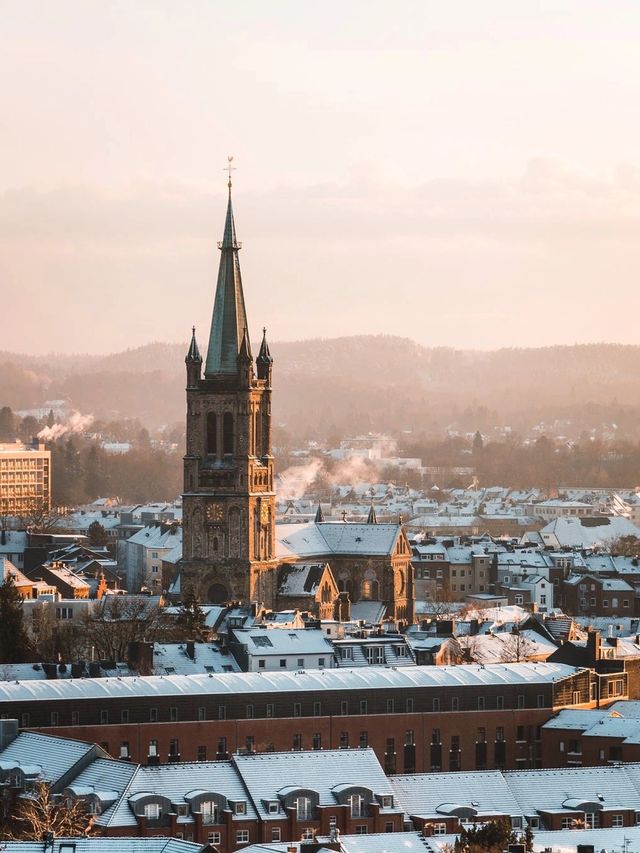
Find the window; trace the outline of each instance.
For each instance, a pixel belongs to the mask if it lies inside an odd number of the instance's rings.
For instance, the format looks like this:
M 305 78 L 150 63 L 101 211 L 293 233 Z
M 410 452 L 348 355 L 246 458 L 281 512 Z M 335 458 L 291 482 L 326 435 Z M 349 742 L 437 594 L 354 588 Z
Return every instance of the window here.
M 280 658 L 279 663 L 280 668 L 286 668 L 287 664 L 286 659 L 281 659 Z
M 129 721 L 129 711 L 125 709 L 121 710 L 121 723 L 126 725 Z
M 254 750 L 255 741 L 254 736 L 247 736 L 245 739 L 245 748 L 247 753 L 252 753 Z
M 572 704 L 580 704 L 580 691 L 573 691 L 573 695 Z
M 368 743 L 368 731 L 361 731 L 359 738 L 359 748 L 367 748 L 369 744 Z
M 169 755 L 171 758 L 175 758 L 179 757 L 179 739 L 171 739 L 169 743 Z
M 386 702 L 386 712 L 389 713 L 394 713 L 395 711 L 395 703 L 394 699 L 387 699 Z
M 301 835 L 301 841 L 313 841 L 315 837 L 315 831 L 311 828 L 305 828 Z
M 364 835 L 368 834 L 368 827 L 365 825 L 356 825 L 355 830 L 355 834 L 358 835 Z
M 538 694 L 537 697 L 537 708 L 541 708 L 545 706 L 544 695 L 542 694 Z
M 199 745 L 197 748 L 197 761 L 207 761 L 207 749 L 206 745 Z
M 486 743 L 486 728 L 481 727 L 477 728 L 476 739 L 476 743 Z
M 496 730 L 496 734 L 495 738 L 496 742 L 504 742 L 504 727 L 497 727 Z
M 519 724 L 516 728 L 516 741 L 525 741 L 525 731 L 524 726 L 520 725 Z
M 207 838 L 208 843 L 212 845 L 216 845 L 221 843 L 221 832 L 209 832 Z
M 318 660 L 318 664 L 319 668 L 321 668 L 325 667 L 325 658 L 321 657 Z
M 459 698 L 457 697 L 452 697 L 451 702 L 451 710 L 454 711 L 458 711 L 459 709 Z
M 384 648 L 381 646 L 369 646 L 365 648 L 365 652 L 368 664 L 375 665 L 379 665 L 384 664 Z
M 348 797 L 348 803 L 350 810 L 350 814 L 352 818 L 365 816 L 365 801 L 363 796 L 359 794 L 353 794 Z
M 433 699 L 432 704 L 432 709 L 435 713 L 440 711 L 440 699 L 436 697 L 436 698 Z
M 624 825 L 623 820 L 623 815 L 621 814 L 614 814 L 612 817 L 612 821 L 611 826 L 615 828 L 616 827 L 621 827 Z
M 301 796 L 295 799 L 294 803 L 296 810 L 296 816 L 298 820 L 310 820 L 312 816 L 311 799 L 306 796 Z
M 322 741 L 321 740 L 321 733 L 314 733 L 312 737 L 312 748 L 315 750 L 320 750 Z
M 525 696 L 522 694 L 518 694 L 517 699 L 517 705 L 518 709 L 521 709 L 525 707 Z
M 218 755 L 222 754 L 226 754 L 227 750 L 227 744 L 226 737 L 220 737 L 218 740 L 217 753 Z
M 217 418 L 215 412 L 209 412 L 207 415 L 206 429 L 207 437 L 207 454 L 216 456 L 217 452 Z
M 274 715 L 274 706 L 271 702 L 266 705 L 266 717 L 271 719 Z
M 321 702 L 319 701 L 314 701 L 313 706 L 313 712 L 314 716 L 321 716 Z
M 496 699 L 496 706 L 497 710 L 503 710 L 504 708 L 504 697 L 502 696 L 497 696 Z
M 249 843 L 249 830 L 236 830 L 236 844 L 245 844 Z
M 349 732 L 341 732 L 339 742 L 339 748 L 344 749 L 349 747 Z
M 121 742 L 120 747 L 119 753 L 119 757 L 123 759 L 129 759 L 129 742 Z
M 202 721 L 206 720 L 206 708 L 201 706 L 202 707 L 198 707 L 198 721 Z
M 103 725 L 108 724 L 109 719 L 108 710 L 101 710 L 100 713 L 100 724 Z
M 246 707 L 246 718 L 249 719 L 253 719 L 254 717 L 254 705 L 252 704 L 247 704 Z
M 484 710 L 485 708 L 485 697 L 483 696 L 478 696 L 477 699 L 477 704 L 478 710 Z
M 219 706 L 218 709 L 218 719 L 221 720 L 225 720 L 226 718 L 226 706 Z
M 341 703 L 341 715 L 348 715 L 349 712 L 348 707 L 348 701 L 346 700 L 342 700 Z
M 404 746 L 411 745 L 415 745 L 415 735 L 414 730 L 406 730 L 405 735 L 405 739 Z
M 158 756 L 158 742 L 155 738 L 149 741 L 148 750 L 148 757 L 154 757 Z
M 177 707 L 171 707 L 170 710 L 170 721 L 175 722 L 178 720 L 178 711 Z
M 436 823 L 431 825 L 434 835 L 445 835 L 447 832 L 447 828 L 446 823 Z
M 59 712 L 55 711 L 50 713 L 50 725 L 53 726 L 58 726 L 59 722 Z
M 360 700 L 359 706 L 360 710 L 360 714 L 367 714 L 367 700 Z
M 150 708 L 150 722 L 157 722 L 158 720 L 158 709 L 156 708 Z
M 293 750 L 299 751 L 302 750 L 302 734 L 297 733 L 293 735 Z
M 72 711 L 71 716 L 71 721 L 73 726 L 79 725 L 80 720 L 79 711 Z
M 299 702 L 295 702 L 293 708 L 293 713 L 294 717 L 300 717 L 302 713 L 301 707 L 301 703 Z
M 269 803 L 269 813 L 272 814 L 278 814 L 280 810 L 279 803 L 279 802 L 274 801 Z
M 297 661 L 297 668 L 300 669 L 304 669 L 304 658 L 298 658 Z
M 228 455 L 232 455 L 234 452 L 234 431 L 233 414 L 230 412 L 225 412 L 223 419 L 223 454 Z
M 385 833 L 390 833 L 394 832 L 394 826 L 393 822 L 386 822 L 385 825 Z
M 221 822 L 218 805 L 213 801 L 209 800 L 201 803 L 200 810 L 202 814 L 202 819 L 204 824 L 216 824 Z
M 144 805 L 144 815 L 146 819 L 152 820 L 156 820 L 160 818 L 161 812 L 159 803 L 148 803 Z
M 235 803 L 235 808 L 234 810 L 236 815 L 242 815 L 246 814 L 246 804 L 244 801 L 240 801 Z
M 281 842 L 281 827 L 271 827 L 271 842 Z

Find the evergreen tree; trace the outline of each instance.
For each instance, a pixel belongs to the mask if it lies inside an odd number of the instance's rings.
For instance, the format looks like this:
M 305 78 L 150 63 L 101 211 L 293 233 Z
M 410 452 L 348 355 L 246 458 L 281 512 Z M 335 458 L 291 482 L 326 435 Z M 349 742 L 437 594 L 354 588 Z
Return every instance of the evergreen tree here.
M 186 588 L 182 598 L 182 606 L 176 621 L 184 634 L 185 639 L 202 642 L 206 639 L 208 632 L 205 622 L 205 615 L 200 606 L 193 587 L 190 586 Z
M 84 476 L 85 486 L 85 491 L 89 499 L 94 499 L 104 494 L 106 490 L 107 479 L 103 471 L 101 452 L 97 445 L 93 444 L 86 455 Z
M 472 450 L 473 455 L 478 456 L 483 452 L 484 446 L 483 440 L 481 432 L 477 430 L 474 436 Z
M 28 659 L 30 651 L 30 642 L 24 624 L 22 600 L 17 590 L 12 576 L 6 573 L 4 582 L 0 587 L 0 663 L 19 663 Z
M 35 438 L 40 430 L 40 425 L 37 419 L 30 415 L 23 418 L 19 426 L 19 436 L 23 442 L 28 443 L 34 438 Z
M 46 424 L 48 427 L 52 427 L 55 423 L 55 418 L 54 413 L 52 409 L 50 409 L 47 418 Z
M 103 546 L 107 544 L 108 538 L 105 529 L 101 523 L 96 520 L 89 525 L 87 532 L 89 544 L 91 546 Z

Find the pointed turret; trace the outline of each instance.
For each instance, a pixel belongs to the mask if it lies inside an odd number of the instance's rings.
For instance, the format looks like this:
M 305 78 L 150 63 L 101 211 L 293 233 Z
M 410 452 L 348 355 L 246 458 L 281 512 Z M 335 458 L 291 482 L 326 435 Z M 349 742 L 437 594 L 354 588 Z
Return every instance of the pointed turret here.
M 253 367 L 253 361 L 251 353 L 248 330 L 245 325 L 239 352 L 237 357 L 238 371 L 240 375 L 244 379 L 245 385 L 250 386 L 254 376 Z
M 271 384 L 271 374 L 273 362 L 266 337 L 266 326 L 263 330 L 263 337 L 258 356 L 256 360 L 257 368 L 257 373 L 258 379 L 266 380 L 269 387 Z
M 315 516 L 315 520 L 314 518 L 315 523 L 321 523 L 325 521 L 322 509 L 320 502 L 319 502 Z
M 373 502 L 372 501 L 369 511 L 366 524 L 377 524 L 377 518 Z
M 188 352 L 185 358 L 185 362 L 187 367 L 187 386 L 194 387 L 201 376 L 202 358 L 200 354 L 195 335 L 195 325 L 192 328 L 192 336 Z
M 245 332 L 248 326 L 244 300 L 238 254 L 241 244 L 237 241 L 236 236 L 231 197 L 231 180 L 228 181 L 229 193 L 223 240 L 218 244 L 221 254 L 210 334 L 205 367 L 205 377 L 209 378 L 221 375 L 234 375 L 238 373 L 238 360 Z M 247 351 L 251 358 L 249 339 L 247 335 Z

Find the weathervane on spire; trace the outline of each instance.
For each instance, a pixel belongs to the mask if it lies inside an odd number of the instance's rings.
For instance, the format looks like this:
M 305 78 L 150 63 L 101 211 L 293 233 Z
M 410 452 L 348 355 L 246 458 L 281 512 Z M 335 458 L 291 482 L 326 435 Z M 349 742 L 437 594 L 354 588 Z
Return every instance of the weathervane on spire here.
M 231 164 L 233 160 L 233 155 L 229 155 L 227 158 L 228 163 L 224 170 L 228 172 L 228 187 L 230 190 L 232 185 L 231 176 L 231 172 L 237 167 L 233 167 Z

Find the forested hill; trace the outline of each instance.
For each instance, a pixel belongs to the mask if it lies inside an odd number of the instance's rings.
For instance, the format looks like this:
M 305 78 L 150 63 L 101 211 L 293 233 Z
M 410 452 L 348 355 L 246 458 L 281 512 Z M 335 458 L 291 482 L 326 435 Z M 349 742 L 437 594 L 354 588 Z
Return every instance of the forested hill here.
M 386 336 L 359 336 L 271 344 L 274 360 L 274 417 L 296 435 L 323 436 L 365 430 L 437 430 L 456 420 L 471 428 L 511 422 L 516 429 L 535 419 L 586 417 L 614 421 L 621 427 L 637 418 L 640 405 L 640 346 L 601 344 L 521 349 L 498 349 L 488 352 L 423 347 L 408 339 Z M 16 410 L 42 405 L 45 400 L 65 398 L 79 411 L 110 419 L 136 417 L 152 427 L 182 420 L 184 413 L 184 344 L 156 343 L 107 356 L 57 355 L 38 357 L 0 352 L 0 403 Z

